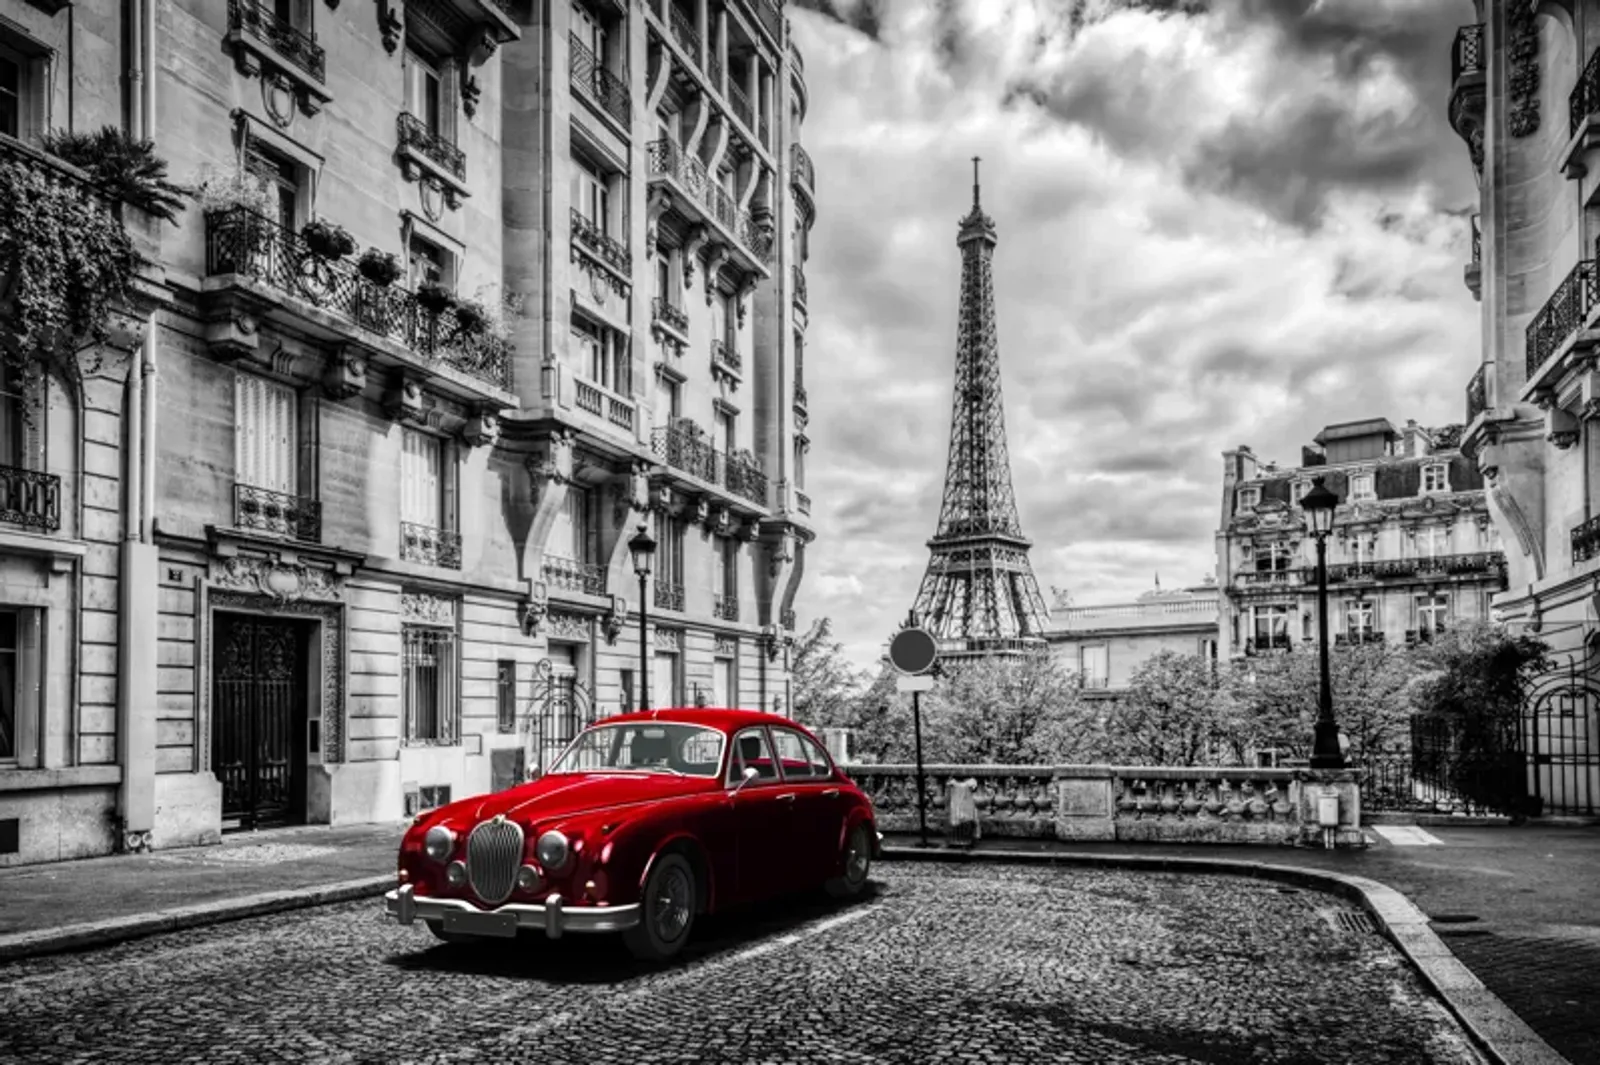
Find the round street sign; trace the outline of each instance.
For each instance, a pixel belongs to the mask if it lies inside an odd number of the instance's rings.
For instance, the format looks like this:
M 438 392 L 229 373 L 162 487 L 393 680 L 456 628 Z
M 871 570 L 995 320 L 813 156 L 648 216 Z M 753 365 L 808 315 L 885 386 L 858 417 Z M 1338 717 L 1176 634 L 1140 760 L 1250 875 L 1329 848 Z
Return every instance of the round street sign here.
M 937 644 L 931 634 L 919 627 L 906 627 L 896 634 L 890 642 L 889 653 L 891 664 L 902 673 L 919 674 L 931 668 L 937 657 Z

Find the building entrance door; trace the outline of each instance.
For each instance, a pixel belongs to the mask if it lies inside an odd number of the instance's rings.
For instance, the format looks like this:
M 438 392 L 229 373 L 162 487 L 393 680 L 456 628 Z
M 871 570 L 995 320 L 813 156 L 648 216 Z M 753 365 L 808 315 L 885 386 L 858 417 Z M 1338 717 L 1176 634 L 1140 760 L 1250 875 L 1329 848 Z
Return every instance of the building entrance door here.
M 301 624 L 292 620 L 218 612 L 214 644 L 212 769 L 222 786 L 223 830 L 268 827 L 303 822 L 304 814 L 307 714 L 307 672 Z

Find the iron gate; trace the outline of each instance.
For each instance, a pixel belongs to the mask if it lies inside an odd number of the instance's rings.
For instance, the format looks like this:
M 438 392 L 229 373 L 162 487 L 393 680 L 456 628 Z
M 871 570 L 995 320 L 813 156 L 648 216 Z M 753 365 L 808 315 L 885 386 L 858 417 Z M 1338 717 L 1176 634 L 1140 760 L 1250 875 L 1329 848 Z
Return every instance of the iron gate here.
M 594 721 L 593 699 L 589 690 L 574 674 L 557 673 L 550 659 L 543 659 L 536 666 L 537 683 L 527 713 L 523 716 L 522 731 L 524 742 L 530 752 L 531 776 L 541 775 L 580 732 Z
M 1528 784 L 1530 793 L 1546 815 L 1579 816 L 1600 816 L 1600 723 L 1596 719 L 1600 712 L 1600 642 L 1582 649 L 1552 656 L 1556 664 L 1535 683 L 1524 719 L 1524 741 L 1529 751 Z
M 222 816 L 225 827 L 230 821 L 245 829 L 287 824 L 299 820 L 306 711 L 306 673 L 298 626 L 292 621 L 219 612 L 215 617 L 212 769 L 222 785 Z

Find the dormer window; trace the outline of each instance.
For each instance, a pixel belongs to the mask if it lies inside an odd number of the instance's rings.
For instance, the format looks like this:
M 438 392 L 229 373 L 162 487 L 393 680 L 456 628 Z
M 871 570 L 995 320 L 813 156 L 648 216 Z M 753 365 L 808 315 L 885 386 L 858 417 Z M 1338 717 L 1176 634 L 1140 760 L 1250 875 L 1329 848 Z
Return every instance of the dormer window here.
M 1301 480 L 1298 480 L 1291 483 L 1290 488 L 1290 499 L 1292 504 L 1299 505 L 1303 497 L 1310 490 L 1310 482 Z
M 1374 476 L 1371 472 L 1352 474 L 1349 481 L 1350 487 L 1350 501 L 1369 501 L 1375 499 Z
M 1260 503 L 1261 489 L 1257 486 L 1238 489 L 1238 510 L 1252 510 Z
M 1422 494 L 1444 493 L 1450 491 L 1448 475 L 1449 467 L 1445 464 L 1436 464 L 1423 467 L 1422 472 Z

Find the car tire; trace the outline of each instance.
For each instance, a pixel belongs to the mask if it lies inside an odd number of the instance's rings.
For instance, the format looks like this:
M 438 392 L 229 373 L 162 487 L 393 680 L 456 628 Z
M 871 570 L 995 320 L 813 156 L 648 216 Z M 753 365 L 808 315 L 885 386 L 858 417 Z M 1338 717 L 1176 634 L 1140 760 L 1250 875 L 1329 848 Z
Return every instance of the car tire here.
M 825 889 L 830 896 L 841 899 L 857 897 L 865 888 L 869 878 L 872 854 L 872 843 L 868 827 L 863 823 L 858 823 L 849 832 L 842 857 L 843 869 L 841 875 L 826 882 Z
M 443 930 L 442 922 L 434 921 L 426 921 L 427 928 L 434 936 L 445 943 L 454 944 L 463 944 L 473 942 L 476 937 L 466 934 Z
M 671 852 L 657 858 L 645 883 L 640 902 L 640 922 L 623 933 L 624 944 L 638 960 L 654 963 L 666 961 L 681 951 L 692 930 L 699 901 L 693 868 L 681 853 Z

